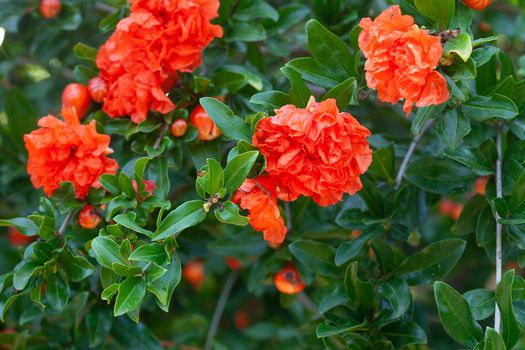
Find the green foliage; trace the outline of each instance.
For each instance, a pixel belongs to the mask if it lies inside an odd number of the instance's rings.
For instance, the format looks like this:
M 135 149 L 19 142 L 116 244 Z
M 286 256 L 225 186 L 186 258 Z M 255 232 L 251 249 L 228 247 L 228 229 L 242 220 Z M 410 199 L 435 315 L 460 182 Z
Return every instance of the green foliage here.
M 215 305 L 226 302 L 217 331 L 207 349 L 294 349 L 416 350 L 467 348 L 475 350 L 521 349 L 525 347 L 525 282 L 517 266 L 525 267 L 525 98 L 525 60 L 522 56 L 524 1 L 497 1 L 487 10 L 474 13 L 460 0 L 346 1 L 342 0 L 282 1 L 259 0 L 221 1 L 217 20 L 225 34 L 204 50 L 202 65 L 192 73 L 182 72 L 168 95 L 177 108 L 166 116 L 152 111 L 144 122 L 136 125 L 127 118 L 111 119 L 94 102 L 82 123 L 94 121 L 98 131 L 111 136 L 112 157 L 118 161 L 119 172 L 100 176 L 100 188 L 92 188 L 85 199 L 76 198 L 72 182 L 63 182 L 49 199 L 34 189 L 27 174 L 24 135 L 37 128 L 38 117 L 59 111 L 62 87 L 73 81 L 84 83 L 98 74 L 96 62 L 98 48 L 129 12 L 128 0 L 85 1 L 63 0 L 60 16 L 45 20 L 38 11 L 38 1 L 0 1 L 0 25 L 7 33 L 0 51 L 0 346 L 16 349 L 65 348 L 135 349 L 202 348 L 212 324 Z M 287 104 L 305 108 L 312 96 L 318 101 L 334 98 L 339 109 L 352 115 L 371 131 L 372 164 L 361 178 L 363 189 L 335 205 L 322 208 L 306 197 L 278 205 L 288 232 L 283 245 L 270 247 L 250 225 L 257 217 L 242 208 L 235 193 L 245 193 L 244 181 L 266 172 L 266 157 L 251 142 L 259 122 Z M 381 103 L 375 91 L 367 87 L 365 59 L 359 48 L 360 19 L 375 16 L 394 3 L 421 27 L 442 38 L 443 52 L 437 71 L 446 79 L 450 97 L 446 103 L 416 108 L 407 120 L 399 105 Z M 197 127 L 191 124 L 181 138 L 170 135 L 170 124 L 178 118 L 189 122 L 192 110 L 200 103 L 222 134 L 213 141 L 199 140 Z M 295 266 L 307 288 L 298 295 L 288 295 L 275 291 L 274 275 L 285 266 Z M 88 202 L 103 221 L 95 228 L 82 228 L 77 215 Z M 194 280 L 186 268 L 203 263 L 204 275 Z M 474 183 L 482 176 L 487 176 L 487 189 L 476 194 Z M 16 246 L 16 239 L 3 233 L 12 227 L 21 233 L 23 244 Z M 499 284 L 494 284 L 494 263 L 505 266 Z M 496 257 L 498 230 L 502 232 L 501 263 Z M 501 316 L 501 328 L 492 328 L 497 309 Z M 463 207 L 447 212 L 447 200 Z

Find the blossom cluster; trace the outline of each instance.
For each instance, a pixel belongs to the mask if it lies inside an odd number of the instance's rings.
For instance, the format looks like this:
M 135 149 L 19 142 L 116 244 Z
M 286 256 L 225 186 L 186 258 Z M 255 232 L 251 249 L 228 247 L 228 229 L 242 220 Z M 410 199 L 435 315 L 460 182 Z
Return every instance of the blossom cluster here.
M 249 210 L 252 227 L 263 232 L 266 240 L 275 243 L 282 243 L 285 237 L 286 230 L 277 205 L 277 198 L 286 201 L 294 201 L 301 195 L 311 197 L 318 205 L 327 206 L 336 203 L 341 200 L 344 193 L 354 194 L 363 187 L 359 176 L 367 170 L 372 160 L 372 153 L 366 138 L 370 135 L 370 131 L 356 120 L 351 114 L 339 111 L 335 99 L 328 99 L 318 103 L 312 96 L 306 108 L 298 108 L 292 105 L 287 105 L 275 111 L 275 116 L 262 119 L 257 125 L 252 142 L 266 158 L 266 169 L 267 175 L 247 180 L 238 191 L 234 200 L 240 203 L 241 208 Z
M 119 22 L 115 31 L 99 50 L 96 61 L 100 77 L 108 82 L 108 93 L 103 102 L 103 109 L 110 117 L 129 116 L 133 122 L 138 123 L 146 119 L 148 111 L 152 110 L 165 114 L 175 109 L 172 101 L 166 96 L 166 92 L 171 89 L 177 78 L 177 72 L 191 72 L 202 63 L 202 51 L 214 38 L 222 36 L 222 28 L 209 22 L 218 16 L 219 0 L 189 0 L 185 1 L 151 0 L 132 0 L 130 16 Z

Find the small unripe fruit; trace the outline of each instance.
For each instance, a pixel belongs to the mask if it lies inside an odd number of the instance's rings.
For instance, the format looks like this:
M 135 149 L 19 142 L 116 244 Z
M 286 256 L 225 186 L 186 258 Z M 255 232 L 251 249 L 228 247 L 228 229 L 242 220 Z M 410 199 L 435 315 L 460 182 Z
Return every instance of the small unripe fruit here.
M 201 288 L 204 282 L 204 263 L 199 260 L 191 261 L 184 265 L 183 269 L 182 274 L 185 280 L 195 289 Z
M 72 83 L 67 85 L 64 89 L 62 93 L 62 107 L 71 107 L 75 108 L 77 114 L 80 120 L 86 115 L 90 105 L 91 101 L 90 95 L 88 89 L 84 85 L 76 83 Z
M 297 270 L 291 265 L 282 269 L 274 275 L 274 283 L 278 291 L 284 294 L 291 294 L 289 295 L 297 294 L 303 291 L 305 287 L 305 285 Z
M 192 112 L 190 116 L 190 123 L 195 126 L 198 130 L 199 135 L 199 139 L 203 141 L 209 141 L 217 138 L 222 134 L 214 122 L 206 112 L 202 106 L 198 105 Z
M 41 14 L 43 18 L 51 19 L 55 17 L 60 13 L 61 9 L 61 1 L 59 0 L 41 0 L 40 3 L 39 9 Z
M 174 121 L 171 126 L 171 134 L 175 137 L 179 137 L 183 136 L 186 132 L 188 128 L 188 123 L 183 119 L 179 118 Z
M 484 10 L 487 7 L 492 3 L 492 0 L 464 0 L 464 3 L 469 7 L 472 9 L 480 11 L 480 10 Z
M 108 92 L 108 88 L 107 84 L 105 80 L 97 76 L 93 78 L 88 82 L 87 87 L 88 90 L 92 100 L 97 103 L 102 103 Z
M 14 246 L 22 246 L 27 245 L 31 243 L 37 239 L 37 237 L 35 236 L 27 236 L 18 231 L 17 229 L 13 227 L 9 227 L 8 230 L 8 235 L 7 237 L 10 243 Z
M 241 268 L 241 262 L 237 259 L 233 257 L 226 257 L 225 260 L 225 262 L 230 269 L 234 271 L 239 271 Z
M 95 228 L 101 223 L 102 219 L 101 217 L 91 205 L 85 205 L 78 215 L 78 219 L 80 226 L 86 229 L 93 229 Z

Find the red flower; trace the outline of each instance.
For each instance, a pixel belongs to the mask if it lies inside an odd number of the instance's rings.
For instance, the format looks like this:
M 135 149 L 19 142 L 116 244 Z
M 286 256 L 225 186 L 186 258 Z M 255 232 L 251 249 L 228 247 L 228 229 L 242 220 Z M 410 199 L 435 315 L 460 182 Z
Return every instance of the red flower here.
M 189 262 L 185 264 L 182 270 L 182 274 L 185 280 L 195 289 L 200 289 L 204 283 L 205 278 L 204 267 L 204 263 L 200 260 L 195 260 Z
M 246 179 L 235 195 L 233 201 L 240 204 L 240 207 L 249 211 L 250 224 L 255 230 L 263 233 L 265 240 L 274 243 L 283 243 L 287 230 L 279 210 L 276 197 L 276 186 L 270 178 L 264 176 L 260 176 L 255 179 Z
M 404 108 L 405 113 L 409 115 L 414 103 L 419 107 L 444 103 L 448 99 L 449 95 L 445 78 L 435 70 L 442 55 L 442 49 L 440 37 L 429 35 L 427 30 L 422 30 L 414 23 L 414 19 L 410 16 L 401 14 L 400 7 L 396 5 L 387 9 L 373 21 L 369 18 L 362 19 L 359 26 L 363 29 L 359 36 L 359 46 L 367 59 L 365 65 L 367 86 L 371 88 L 377 88 L 379 100 L 394 104 L 401 99 L 405 99 Z
M 232 270 L 234 271 L 238 271 L 240 270 L 242 266 L 240 261 L 237 259 L 233 257 L 228 257 L 230 256 L 226 257 L 225 258 L 225 262 L 228 267 Z
M 24 136 L 25 144 L 29 154 L 27 169 L 35 188 L 43 188 L 46 195 L 50 197 L 63 181 L 69 181 L 73 183 L 78 198 L 84 198 L 91 187 L 99 187 L 98 178 L 104 173 L 114 174 L 118 166 L 116 161 L 106 156 L 113 152 L 109 147 L 110 137 L 96 132 L 96 122 L 92 121 L 86 125 L 81 125 L 74 108 L 63 108 L 62 113 L 64 121 L 50 115 L 40 119 L 38 124 L 40 128 Z
M 266 170 L 270 177 L 278 183 L 278 198 L 289 201 L 294 200 L 301 195 L 309 196 L 321 206 L 328 206 L 341 200 L 343 193 L 353 194 L 363 188 L 359 176 L 366 171 L 372 160 L 372 154 L 366 139 L 370 134 L 369 130 L 363 126 L 349 113 L 340 113 L 333 98 L 317 103 L 312 96 L 306 108 L 298 108 L 292 105 L 287 105 L 277 110 L 275 116 L 262 119 L 257 127 L 252 141 L 266 158 L 267 164 Z
M 111 117 L 129 115 L 134 123 L 139 123 L 147 117 L 148 111 L 153 110 L 164 114 L 173 110 L 174 106 L 165 93 L 176 81 L 176 71 L 191 72 L 202 62 L 202 50 L 216 37 L 222 37 L 222 30 L 219 26 L 210 24 L 210 20 L 217 17 L 218 0 L 197 0 L 177 1 L 155 0 L 134 0 L 132 6 L 130 16 L 122 20 L 113 34 L 100 49 L 97 56 L 97 65 L 100 71 L 100 76 L 109 83 L 109 92 L 104 101 L 103 110 Z

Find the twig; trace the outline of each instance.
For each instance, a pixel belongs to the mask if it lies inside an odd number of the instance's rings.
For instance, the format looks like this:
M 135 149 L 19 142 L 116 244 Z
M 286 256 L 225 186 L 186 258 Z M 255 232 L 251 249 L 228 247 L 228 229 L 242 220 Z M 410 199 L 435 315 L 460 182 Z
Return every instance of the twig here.
M 204 350 L 212 350 L 213 340 L 217 332 L 218 327 L 222 316 L 223 311 L 232 289 L 238 276 L 238 271 L 232 271 L 229 276 L 224 286 L 219 299 L 217 303 L 206 339 Z
M 494 210 L 494 215 L 496 223 L 496 269 L 495 286 L 497 287 L 501 279 L 502 273 L 502 225 L 499 221 L 500 217 L 496 210 Z M 496 145 L 497 149 L 496 172 L 496 198 L 502 198 L 502 130 L 502 126 L 500 123 L 497 130 Z M 496 302 L 495 308 L 494 329 L 499 332 L 501 323 L 501 316 L 499 308 Z
M 69 223 L 72 218 L 73 214 L 72 210 L 71 212 L 68 213 L 61 225 L 57 233 L 60 236 L 62 236 L 64 233 Z
M 398 188 L 401 184 L 409 162 L 415 150 L 417 145 L 421 138 L 428 129 L 433 123 L 431 119 L 423 126 L 419 134 L 414 137 L 404 158 L 401 165 L 396 178 L 396 184 L 395 188 Z
M 301 292 L 298 296 L 299 300 L 312 314 L 312 320 L 316 320 L 320 318 L 320 314 L 317 305 L 303 292 Z
M 155 141 L 154 145 L 153 143 L 153 147 L 156 151 L 158 149 L 163 138 L 166 133 L 167 130 L 169 125 L 166 122 L 161 128 L 159 135 Z
M 293 229 L 292 216 L 290 204 L 289 202 L 285 202 L 284 204 L 286 219 L 287 232 L 290 233 L 292 230 Z

